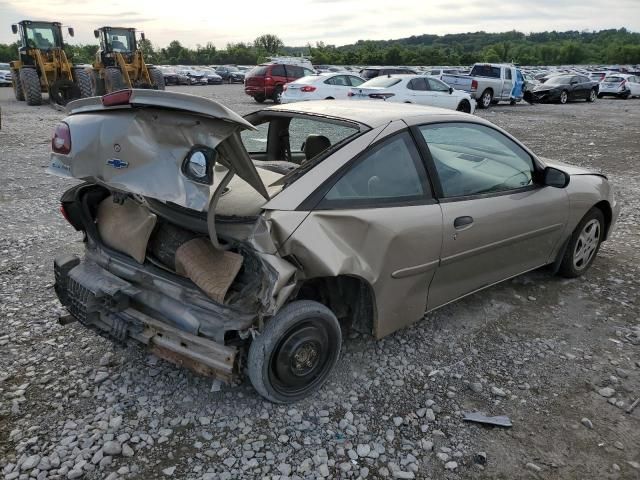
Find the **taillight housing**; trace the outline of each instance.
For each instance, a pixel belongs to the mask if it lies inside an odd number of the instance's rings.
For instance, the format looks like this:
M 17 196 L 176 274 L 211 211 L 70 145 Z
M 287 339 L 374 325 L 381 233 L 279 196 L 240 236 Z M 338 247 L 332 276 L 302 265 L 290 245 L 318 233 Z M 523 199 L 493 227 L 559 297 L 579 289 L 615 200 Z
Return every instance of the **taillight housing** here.
M 473 79 L 471 83 L 471 91 L 477 91 L 478 85 L 478 84 L 477 80 Z
M 55 128 L 52 138 L 51 145 L 52 150 L 54 153 L 63 154 L 65 155 L 70 153 L 72 144 L 71 143 L 71 138 L 70 129 L 67 123 L 61 121 Z
M 131 95 L 132 95 L 132 90 L 128 89 L 124 89 L 126 90 L 121 90 L 104 95 L 101 99 L 103 106 L 107 107 L 123 105 L 129 104 Z
M 301 86 L 300 91 L 302 92 L 311 93 L 309 92 L 314 92 L 317 88 L 314 86 L 307 85 L 302 87 Z

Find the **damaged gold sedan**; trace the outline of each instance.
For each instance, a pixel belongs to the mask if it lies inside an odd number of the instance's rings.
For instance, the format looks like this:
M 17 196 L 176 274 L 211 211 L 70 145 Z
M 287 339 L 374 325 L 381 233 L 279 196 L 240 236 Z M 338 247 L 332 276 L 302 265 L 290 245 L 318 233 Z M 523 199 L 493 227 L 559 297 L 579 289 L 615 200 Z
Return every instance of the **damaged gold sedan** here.
M 63 193 L 61 211 L 70 224 L 85 235 L 85 256 L 62 255 L 55 259 L 56 293 L 70 314 L 62 322 L 77 321 L 117 341 L 140 341 L 162 358 L 232 383 L 246 371 L 255 389 L 270 401 L 288 403 L 307 396 L 326 381 L 340 354 L 343 327 L 354 328 L 380 338 L 423 317 L 424 313 L 493 284 L 547 264 L 566 276 L 579 276 L 592 264 L 601 242 L 611 233 L 619 209 L 605 176 L 540 159 L 507 133 L 479 118 L 457 112 L 399 104 L 316 102 L 266 108 L 243 118 L 214 101 L 189 95 L 149 90 L 126 90 L 70 103 L 68 116 L 53 132 L 50 173 L 85 181 Z

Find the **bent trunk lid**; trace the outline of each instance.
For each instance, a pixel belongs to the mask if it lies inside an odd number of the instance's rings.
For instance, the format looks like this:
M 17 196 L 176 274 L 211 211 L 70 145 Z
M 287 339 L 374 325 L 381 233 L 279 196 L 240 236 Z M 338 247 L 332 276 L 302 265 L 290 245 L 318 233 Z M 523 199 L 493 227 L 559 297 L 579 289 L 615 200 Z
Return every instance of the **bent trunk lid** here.
M 182 168 L 188 154 L 195 147 L 206 147 L 217 152 L 216 162 L 240 177 L 265 198 L 269 198 L 267 191 L 254 165 L 242 144 L 239 133 L 243 130 L 256 128 L 240 116 L 215 101 L 181 93 L 133 89 L 128 103 L 105 108 L 99 98 L 82 99 L 69 104 L 69 116 L 63 121 L 69 125 L 71 136 L 71 151 L 67 156 L 52 152 L 49 172 L 58 175 L 103 184 L 109 187 L 175 204 L 198 211 L 207 211 L 216 191 L 224 177 L 214 174 L 211 183 L 200 183 L 188 177 Z

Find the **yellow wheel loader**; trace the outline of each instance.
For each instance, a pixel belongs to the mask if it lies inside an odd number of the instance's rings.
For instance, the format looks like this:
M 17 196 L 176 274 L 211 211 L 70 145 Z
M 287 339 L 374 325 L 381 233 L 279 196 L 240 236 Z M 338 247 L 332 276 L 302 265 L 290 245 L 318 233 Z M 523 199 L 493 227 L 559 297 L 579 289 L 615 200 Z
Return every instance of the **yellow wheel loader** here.
M 141 51 L 137 46 L 135 28 L 118 28 L 105 26 L 94 31 L 95 37 L 99 39 L 100 47 L 96 54 L 96 58 L 91 76 L 91 83 L 93 95 L 101 95 L 122 89 L 129 88 L 165 89 L 164 77 L 161 71 L 151 65 L 146 65 Z M 144 40 L 144 32 L 140 36 Z
M 28 105 L 41 105 L 43 100 L 42 93 L 48 93 L 50 102 L 60 105 L 65 105 L 70 101 L 78 98 L 91 96 L 91 83 L 89 71 L 85 67 L 73 66 L 65 54 L 62 33 L 62 25 L 58 22 L 46 22 L 24 20 L 11 26 L 13 33 L 19 35 L 19 59 L 10 63 L 12 74 L 12 81 L 16 99 L 20 101 L 26 101 Z M 73 28 L 69 27 L 68 32 L 70 36 L 74 35 Z

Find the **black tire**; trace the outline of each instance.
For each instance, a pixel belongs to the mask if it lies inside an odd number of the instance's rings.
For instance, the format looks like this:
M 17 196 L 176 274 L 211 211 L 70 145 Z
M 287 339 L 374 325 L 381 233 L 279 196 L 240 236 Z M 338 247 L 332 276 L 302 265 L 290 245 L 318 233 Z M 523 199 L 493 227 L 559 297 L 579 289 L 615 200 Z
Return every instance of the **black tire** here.
M 164 76 L 161 71 L 155 68 L 149 68 L 148 70 L 152 83 L 153 87 L 158 90 L 165 90 L 165 83 Z
M 255 96 L 254 99 L 257 103 L 264 103 L 265 99 L 266 99 L 265 96 L 261 95 L 257 95 L 259 96 Z
M 466 100 L 462 100 L 456 109 L 458 111 L 466 113 L 471 113 L 471 107 L 470 103 Z
M 40 80 L 36 69 L 32 68 L 22 68 L 20 71 L 20 81 L 25 99 L 28 105 L 33 106 L 42 105 L 42 94 Z
M 342 338 L 340 326 L 334 314 L 323 305 L 314 301 L 303 300 L 292 302 L 281 309 L 266 325 L 262 333 L 255 338 L 250 345 L 248 359 L 248 376 L 256 391 L 265 398 L 275 403 L 290 403 L 300 400 L 318 389 L 325 383 L 337 361 L 340 353 Z
M 104 70 L 104 75 L 105 89 L 106 93 L 110 93 L 116 91 L 126 88 L 123 76 L 120 70 L 116 68 L 108 68 Z
M 586 101 L 590 103 L 594 102 L 597 97 L 598 97 L 597 92 L 595 88 L 594 88 L 592 89 L 591 89 L 587 97 L 586 96 Z
M 568 101 L 568 92 L 565 90 L 563 90 L 560 94 L 558 101 L 558 103 L 562 104 L 566 104 Z
M 276 86 L 273 94 L 272 99 L 275 104 L 279 104 L 281 103 L 281 99 L 282 91 L 283 91 L 282 86 L 278 85 L 279 86 Z
M 88 71 L 84 68 L 73 68 L 74 75 L 74 79 L 76 84 L 80 90 L 81 98 L 84 98 L 93 96 L 92 89 L 91 81 L 91 77 Z
M 604 95 L 600 94 L 597 95 L 598 99 L 602 99 Z
M 493 101 L 493 93 L 490 89 L 486 89 L 482 94 L 480 97 L 480 101 L 478 103 L 478 107 L 484 109 L 489 108 L 491 105 Z
M 572 234 L 566 249 L 558 271 L 560 275 L 569 278 L 575 278 L 581 275 L 587 271 L 596 257 L 604 236 L 605 226 L 604 216 L 602 212 L 598 207 L 591 208 L 577 226 Z M 586 258 L 579 253 L 585 251 Z M 597 228 L 597 232 L 590 229 Z
M 90 75 L 92 94 L 94 96 L 102 96 L 106 93 L 105 82 L 104 78 L 100 78 L 99 71 L 97 70 L 93 70 Z
M 19 77 L 19 70 L 12 70 L 12 84 L 14 92 L 15 97 L 17 101 L 24 101 L 25 99 L 24 92 L 22 88 L 22 84 Z
M 513 106 L 515 106 L 517 103 L 517 101 L 513 99 L 510 100 L 510 105 Z

